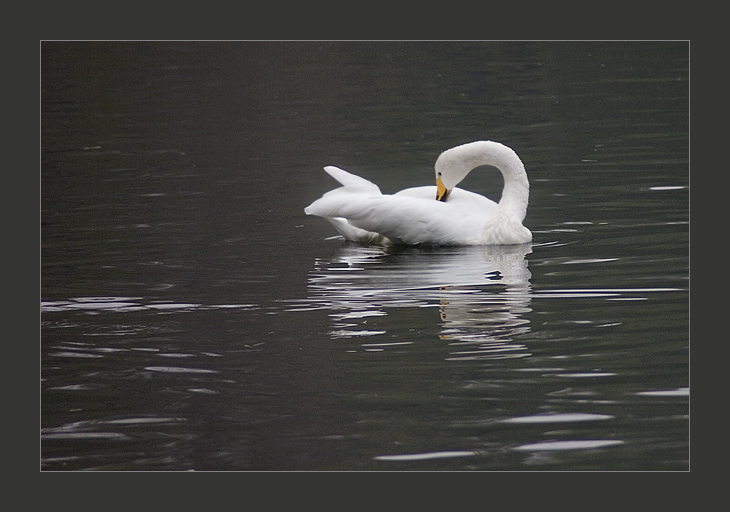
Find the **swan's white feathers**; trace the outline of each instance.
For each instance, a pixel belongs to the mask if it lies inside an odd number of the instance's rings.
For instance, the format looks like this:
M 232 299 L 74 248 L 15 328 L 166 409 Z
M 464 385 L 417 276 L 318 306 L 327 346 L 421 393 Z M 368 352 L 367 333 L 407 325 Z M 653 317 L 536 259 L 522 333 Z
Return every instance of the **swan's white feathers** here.
M 409 244 L 428 244 L 445 245 L 456 244 L 468 233 L 469 244 L 481 244 L 481 234 L 479 216 L 474 212 L 435 200 L 435 196 L 428 194 L 429 200 L 404 194 L 386 195 L 369 195 L 354 193 L 345 186 L 327 193 L 305 210 L 308 214 L 328 218 L 346 219 L 348 225 L 368 233 L 346 233 L 340 220 L 335 226 L 346 239 L 358 241 L 370 241 L 373 233 L 383 235 L 394 243 Z M 452 215 L 455 209 L 463 210 L 456 216 Z M 470 195 L 467 191 L 460 191 Z
M 492 215 L 497 208 L 498 204 L 484 196 L 473 192 L 458 188 L 454 188 L 451 192 L 447 204 L 473 213 L 479 211 L 486 215 Z M 405 189 L 394 194 L 396 196 L 407 196 L 419 198 L 431 201 L 436 198 L 437 186 L 423 186 Z
M 357 189 L 377 194 L 381 194 L 381 192 L 377 185 L 366 179 L 343 170 L 334 166 L 327 166 L 323 169 L 342 185 L 351 189 Z
M 325 171 L 343 186 L 328 192 L 305 209 L 305 213 L 325 218 L 348 240 L 386 245 L 392 244 L 477 245 L 526 243 L 532 240 L 530 231 L 522 225 L 529 194 L 529 185 L 522 163 L 512 150 L 498 143 L 487 141 L 478 141 L 453 148 L 443 153 L 437 161 L 436 172 L 443 172 L 446 181 L 454 184 L 446 202 L 436 201 L 436 186 L 429 186 L 409 188 L 392 195 L 384 195 L 374 183 L 333 166 L 325 167 Z M 495 165 L 505 176 L 505 187 L 499 204 L 485 197 L 454 186 L 472 169 L 480 165 Z

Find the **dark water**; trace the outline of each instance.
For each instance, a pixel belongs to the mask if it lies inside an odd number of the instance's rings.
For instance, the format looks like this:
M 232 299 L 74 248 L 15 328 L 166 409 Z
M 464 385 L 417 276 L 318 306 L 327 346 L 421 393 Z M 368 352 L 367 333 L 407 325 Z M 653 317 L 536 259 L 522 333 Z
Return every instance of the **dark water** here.
M 47 43 L 42 43 L 41 334 L 41 470 L 612 470 L 689 470 L 689 52 L 687 43 L 220 43 Z M 346 244 L 320 219 L 305 217 L 303 207 L 336 185 L 321 169 L 335 164 L 377 182 L 385 193 L 432 182 L 432 165 L 441 150 L 476 139 L 494 139 L 512 146 L 524 161 L 532 184 L 526 223 L 535 239 L 526 247 L 385 249 Z M 462 186 L 498 199 L 502 178 L 492 168 L 473 172 Z

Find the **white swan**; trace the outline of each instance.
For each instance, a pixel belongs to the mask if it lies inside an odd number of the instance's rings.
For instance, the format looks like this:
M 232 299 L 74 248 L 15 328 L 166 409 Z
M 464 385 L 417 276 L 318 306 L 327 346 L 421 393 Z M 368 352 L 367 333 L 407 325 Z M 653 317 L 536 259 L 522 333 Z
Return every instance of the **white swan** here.
M 500 143 L 492 141 L 475 141 L 444 151 L 434 163 L 437 185 L 409 188 L 392 195 L 383 195 L 378 186 L 367 180 L 332 166 L 324 167 L 326 171 L 343 186 L 325 194 L 303 210 L 306 214 L 326 218 L 347 240 L 385 245 L 397 244 L 458 245 L 522 244 L 532 241 L 532 233 L 521 224 L 525 216 L 529 197 L 529 184 L 523 163 L 513 150 Z M 483 165 L 494 166 L 500 170 L 504 178 L 504 186 L 501 200 L 497 204 L 486 197 L 455 187 L 475 168 Z

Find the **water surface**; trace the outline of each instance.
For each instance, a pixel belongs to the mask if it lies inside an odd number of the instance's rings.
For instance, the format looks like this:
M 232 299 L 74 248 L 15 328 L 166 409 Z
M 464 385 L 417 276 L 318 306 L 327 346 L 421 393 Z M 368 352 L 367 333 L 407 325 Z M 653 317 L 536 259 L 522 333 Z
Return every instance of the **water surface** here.
M 562 471 L 687 470 L 689 466 L 689 253 L 688 45 L 684 43 L 276 43 L 47 43 L 42 44 L 41 323 L 41 470 L 405 470 Z M 379 248 L 344 243 L 323 220 L 304 216 L 303 207 L 336 185 L 321 167 L 334 164 L 375 181 L 385 193 L 430 183 L 433 163 L 441 150 L 476 139 L 495 139 L 511 146 L 524 160 L 532 186 L 526 222 L 535 240 L 524 246 L 475 248 Z M 498 200 L 502 183 L 495 169 L 472 172 L 462 186 Z

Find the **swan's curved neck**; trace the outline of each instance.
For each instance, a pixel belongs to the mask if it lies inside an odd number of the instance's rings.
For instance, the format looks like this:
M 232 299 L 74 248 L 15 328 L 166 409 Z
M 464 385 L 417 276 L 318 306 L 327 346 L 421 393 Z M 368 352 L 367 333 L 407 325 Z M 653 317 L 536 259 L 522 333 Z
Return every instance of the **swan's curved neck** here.
M 477 141 L 452 148 L 442 153 L 437 160 L 435 167 L 437 178 L 441 177 L 444 186 L 450 190 L 460 182 L 476 167 L 487 165 L 495 167 L 502 173 L 504 180 L 504 187 L 499 204 L 499 210 L 510 217 L 521 222 L 525 218 L 529 195 L 529 183 L 523 163 L 514 151 L 505 145 L 491 141 Z

